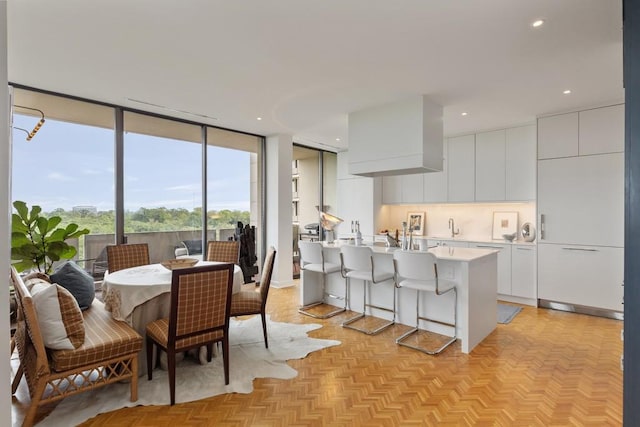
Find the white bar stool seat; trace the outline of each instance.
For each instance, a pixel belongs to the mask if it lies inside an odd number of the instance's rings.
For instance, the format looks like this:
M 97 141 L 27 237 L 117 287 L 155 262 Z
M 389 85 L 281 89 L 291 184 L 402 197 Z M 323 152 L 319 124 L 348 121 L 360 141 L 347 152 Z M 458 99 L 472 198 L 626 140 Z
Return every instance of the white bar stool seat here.
M 326 275 L 340 271 L 342 267 L 338 264 L 325 261 L 324 252 L 324 248 L 321 242 L 298 241 L 300 253 L 300 267 L 302 270 L 320 273 L 322 278 L 322 296 L 321 300 L 306 305 L 299 308 L 298 312 L 315 318 L 324 319 L 334 316 L 345 311 L 347 299 L 345 286 L 345 296 L 337 296 L 326 292 Z M 345 305 L 329 312 L 324 314 L 318 314 L 311 311 L 309 309 L 326 303 L 326 296 L 345 301 Z
M 438 277 L 436 256 L 428 252 L 416 251 L 398 251 L 394 252 L 394 266 L 396 285 L 399 288 L 413 289 L 417 291 L 416 300 L 416 327 L 396 339 L 396 343 L 433 355 L 437 354 L 456 341 L 457 309 L 457 292 L 455 282 L 442 279 Z M 403 341 L 409 336 L 419 331 L 419 324 L 420 320 L 431 322 L 453 327 L 453 337 L 439 348 L 435 349 L 429 349 Z M 446 322 L 421 315 L 419 308 L 421 292 L 429 292 L 439 296 L 450 292 L 454 292 L 454 323 Z
M 377 268 L 374 261 L 373 252 L 370 247 L 362 246 L 349 246 L 342 246 L 340 255 L 341 259 L 342 274 L 345 279 L 347 296 L 349 295 L 351 279 L 355 279 L 364 281 L 363 299 L 363 313 L 345 321 L 341 326 L 362 332 L 371 335 L 378 333 L 395 323 L 396 290 L 394 285 L 393 294 L 393 308 L 377 306 L 367 302 L 367 294 L 370 293 L 370 285 L 389 280 L 394 278 L 394 273 Z M 366 317 L 367 307 L 387 311 L 393 313 L 393 319 L 374 329 L 362 328 L 356 327 L 353 323 Z

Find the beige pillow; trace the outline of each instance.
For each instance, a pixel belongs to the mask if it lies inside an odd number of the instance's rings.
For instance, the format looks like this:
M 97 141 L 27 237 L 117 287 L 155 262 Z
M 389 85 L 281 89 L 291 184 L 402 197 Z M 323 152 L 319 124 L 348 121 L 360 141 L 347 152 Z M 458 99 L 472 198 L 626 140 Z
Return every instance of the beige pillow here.
M 38 318 L 38 322 L 45 347 L 58 350 L 72 350 L 82 345 L 85 338 L 85 332 L 83 316 L 76 300 L 71 293 L 64 288 L 56 284 L 49 284 L 42 281 L 34 284 L 31 290 L 32 297 Z

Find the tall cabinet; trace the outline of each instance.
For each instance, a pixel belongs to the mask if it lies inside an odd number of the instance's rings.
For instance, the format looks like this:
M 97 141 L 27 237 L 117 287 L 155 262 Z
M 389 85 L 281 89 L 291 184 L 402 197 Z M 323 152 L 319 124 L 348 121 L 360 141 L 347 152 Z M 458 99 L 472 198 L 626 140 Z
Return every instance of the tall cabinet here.
M 616 105 L 538 119 L 538 196 L 537 200 L 539 237 L 538 242 L 538 299 L 622 312 L 622 299 L 624 228 L 624 105 Z

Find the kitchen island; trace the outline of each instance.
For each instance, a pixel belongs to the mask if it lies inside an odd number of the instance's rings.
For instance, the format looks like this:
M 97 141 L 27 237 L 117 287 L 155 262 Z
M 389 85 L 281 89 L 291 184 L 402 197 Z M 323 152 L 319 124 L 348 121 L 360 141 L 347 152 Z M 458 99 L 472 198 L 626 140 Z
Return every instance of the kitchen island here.
M 437 259 L 439 278 L 455 281 L 457 289 L 457 302 L 458 314 L 456 336 L 461 342 L 462 353 L 468 353 L 496 328 L 497 320 L 497 251 L 488 249 L 466 248 L 445 246 L 428 249 Z M 448 294 L 437 297 L 423 293 L 420 303 L 422 313 L 429 312 L 429 316 L 443 321 L 453 323 L 454 312 L 453 307 L 454 295 Z M 322 298 L 321 274 L 302 270 L 300 285 L 300 304 L 305 305 Z M 398 289 L 396 323 L 415 326 L 415 290 Z M 389 306 L 393 298 L 394 283 L 392 279 L 371 286 L 370 303 L 381 306 Z M 373 245 L 375 268 L 393 272 L 393 252 L 400 249 Z M 364 288 L 362 281 L 352 280 L 348 301 L 350 310 L 361 312 Z M 326 281 L 327 293 L 338 296 L 343 296 L 345 291 L 344 279 L 339 272 L 327 274 Z M 449 336 L 453 335 L 452 327 L 421 321 L 420 328 Z M 327 262 L 340 263 L 340 244 L 325 244 Z M 391 319 L 391 313 L 373 308 L 371 313 L 378 318 Z M 327 297 L 327 303 L 337 306 L 344 306 L 344 301 L 337 298 Z

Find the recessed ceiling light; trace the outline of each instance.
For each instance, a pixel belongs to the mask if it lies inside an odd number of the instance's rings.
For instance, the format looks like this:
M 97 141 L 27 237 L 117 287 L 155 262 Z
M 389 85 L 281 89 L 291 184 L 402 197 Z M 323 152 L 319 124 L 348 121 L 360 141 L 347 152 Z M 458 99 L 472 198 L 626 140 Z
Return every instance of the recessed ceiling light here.
M 532 27 L 536 28 L 540 27 L 544 24 L 544 20 L 540 19 L 535 21 L 531 24 L 532 26 Z
M 571 93 L 571 90 L 564 90 L 563 93 L 564 94 L 566 95 Z
M 466 112 L 462 112 L 461 114 L 462 116 L 466 116 L 469 114 Z
M 340 138 L 336 138 L 336 141 L 340 142 L 338 141 L 342 140 Z
M 262 120 L 262 117 L 257 117 L 257 120 L 260 120 L 258 121 Z

